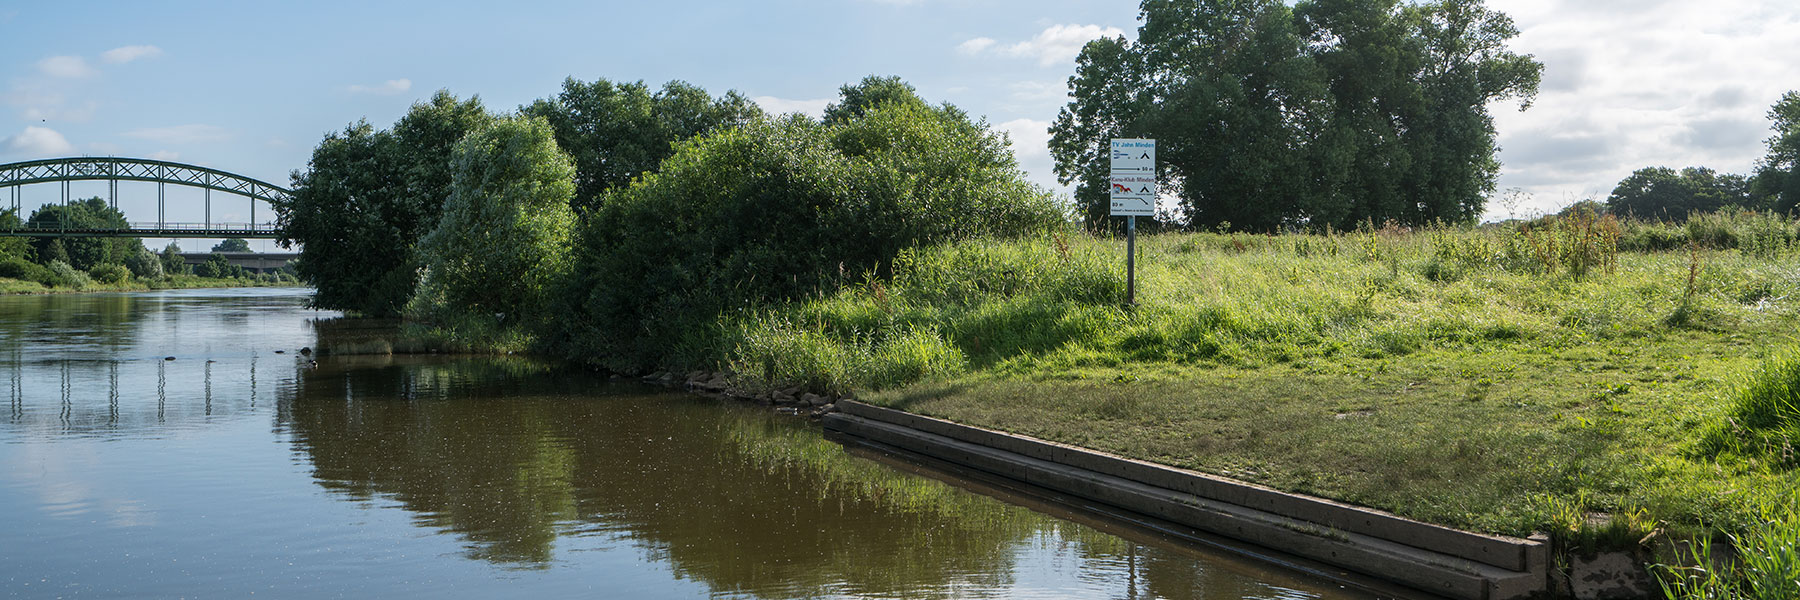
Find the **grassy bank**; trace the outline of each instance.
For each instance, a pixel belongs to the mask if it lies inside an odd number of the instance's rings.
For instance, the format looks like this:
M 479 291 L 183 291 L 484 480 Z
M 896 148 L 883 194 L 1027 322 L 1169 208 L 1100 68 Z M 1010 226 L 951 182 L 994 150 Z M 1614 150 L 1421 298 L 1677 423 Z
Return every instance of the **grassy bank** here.
M 142 291 L 170 289 L 249 287 L 291 287 L 304 285 L 296 281 L 288 281 L 263 278 L 209 278 L 190 275 L 177 276 L 149 279 L 131 278 L 113 283 L 90 281 L 74 286 L 46 286 L 38 282 L 7 278 L 0 278 L 0 295 Z
M 823 390 L 854 391 L 875 403 L 1371 506 L 1441 524 L 1507 535 L 1578 526 L 1592 512 L 1628 515 L 1643 528 L 1740 530 L 1758 522 L 1765 506 L 1795 503 L 1792 404 L 1775 403 L 1764 423 L 1750 425 L 1744 395 L 1754 375 L 1800 344 L 1800 229 L 1783 219 L 1709 216 L 1727 237 L 1712 239 L 1707 219 L 1680 225 L 1624 225 L 1602 220 L 1565 220 L 1529 230 L 1381 230 L 1332 235 L 1170 234 L 1140 238 L 1138 307 L 1123 308 L 1123 243 L 1070 234 L 1016 242 L 974 242 L 904 253 L 891 279 L 874 279 L 819 298 L 728 319 L 721 335 L 736 342 L 724 360 L 750 385 L 792 381 Z

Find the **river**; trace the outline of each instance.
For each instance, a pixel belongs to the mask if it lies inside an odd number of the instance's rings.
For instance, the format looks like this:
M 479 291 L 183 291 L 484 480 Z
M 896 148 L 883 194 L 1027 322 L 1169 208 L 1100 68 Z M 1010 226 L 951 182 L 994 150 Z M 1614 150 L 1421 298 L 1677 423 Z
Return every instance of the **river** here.
M 0 589 L 13 598 L 226 597 L 234 598 L 583 596 L 637 598 L 1367 598 L 1303 574 L 1172 541 L 1143 530 L 1051 514 L 981 492 L 983 485 L 912 468 L 828 441 L 804 418 L 627 383 L 525 359 L 401 356 L 311 357 L 298 353 L 339 322 L 336 313 L 306 309 L 307 290 L 262 288 L 0 298 L 0 373 L 10 398 L 0 428 Z

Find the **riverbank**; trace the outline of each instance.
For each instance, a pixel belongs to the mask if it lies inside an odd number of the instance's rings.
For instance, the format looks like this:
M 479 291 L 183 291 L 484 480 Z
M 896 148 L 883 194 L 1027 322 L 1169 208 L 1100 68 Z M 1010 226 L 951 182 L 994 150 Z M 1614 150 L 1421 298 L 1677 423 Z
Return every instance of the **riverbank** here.
M 1625 229 L 1603 249 L 1594 223 L 1541 232 L 1380 231 L 1331 236 L 1162 235 L 1140 239 L 1138 307 L 1109 305 L 1123 243 L 1087 238 L 968 243 L 904 255 L 891 277 L 737 321 L 729 364 L 748 387 L 793 381 L 822 394 L 851 393 L 870 403 L 1381 509 L 1414 519 L 1484 533 L 1525 536 L 1541 530 L 1594 539 L 1596 515 L 1610 515 L 1613 544 L 1634 542 L 1655 531 L 1737 531 L 1761 521 L 1764 506 L 1792 504 L 1800 494 L 1779 443 L 1762 451 L 1729 440 L 1768 439 L 1766 431 L 1745 431 L 1739 399 L 1747 378 L 1800 344 L 1800 277 L 1791 236 L 1757 247 L 1748 233 L 1724 248 L 1658 252 L 1619 251 L 1660 233 Z
M 59 294 L 79 293 L 149 291 L 171 289 L 220 288 L 243 287 L 305 287 L 302 283 L 295 281 L 272 281 L 249 278 L 208 278 L 186 275 L 153 280 L 131 279 L 117 283 L 91 282 L 78 287 L 46 286 L 37 282 L 0 277 L 0 295 Z

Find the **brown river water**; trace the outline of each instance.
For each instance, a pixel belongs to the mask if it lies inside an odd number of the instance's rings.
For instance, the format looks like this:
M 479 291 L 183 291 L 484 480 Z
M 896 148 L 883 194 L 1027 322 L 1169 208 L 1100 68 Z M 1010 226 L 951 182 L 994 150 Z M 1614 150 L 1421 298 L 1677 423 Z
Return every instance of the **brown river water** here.
M 264 288 L 0 298 L 0 375 L 8 400 L 0 425 L 0 596 L 27 598 L 615 597 L 620 598 L 1365 598 L 1369 595 L 1277 566 L 1170 540 L 1150 531 L 1069 514 L 957 478 L 826 441 L 812 422 L 762 409 L 629 384 L 524 359 L 421 356 L 308 358 L 299 354 L 337 313 L 305 309 L 308 290 Z

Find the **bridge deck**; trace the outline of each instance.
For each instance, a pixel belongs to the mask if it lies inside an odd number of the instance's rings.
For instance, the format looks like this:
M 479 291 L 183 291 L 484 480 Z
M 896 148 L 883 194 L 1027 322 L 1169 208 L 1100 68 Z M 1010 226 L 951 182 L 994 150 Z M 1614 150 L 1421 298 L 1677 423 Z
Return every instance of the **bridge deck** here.
M 64 228 L 58 227 L 32 227 L 28 225 L 21 227 L 0 229 L 0 237 L 127 237 L 150 238 L 219 238 L 274 239 L 278 237 L 277 227 L 272 224 L 255 224 L 143 223 L 132 223 L 127 229 Z

